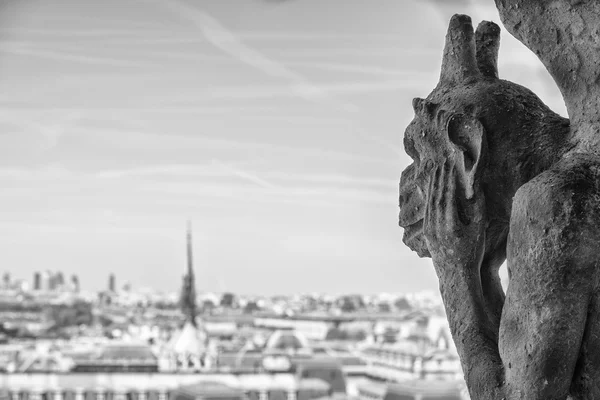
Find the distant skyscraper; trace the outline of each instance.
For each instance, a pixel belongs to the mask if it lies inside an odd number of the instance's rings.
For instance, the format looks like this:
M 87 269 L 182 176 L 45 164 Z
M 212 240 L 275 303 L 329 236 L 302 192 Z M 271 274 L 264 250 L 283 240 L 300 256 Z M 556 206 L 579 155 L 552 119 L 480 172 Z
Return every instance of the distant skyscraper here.
M 180 300 L 181 309 L 186 319 L 196 327 L 196 317 L 197 309 L 196 300 L 195 279 L 193 267 L 192 236 L 192 229 L 191 224 L 188 220 L 187 237 L 187 272 L 183 279 L 183 282 Z
M 47 288 L 49 291 L 53 291 L 56 290 L 57 286 L 57 276 L 55 273 L 51 272 L 49 272 L 47 282 Z
M 111 273 L 109 276 L 108 288 L 109 292 L 115 292 L 116 290 L 116 280 L 115 275 Z
M 56 280 L 56 285 L 59 287 L 63 287 L 65 283 L 64 274 L 60 271 L 58 272 L 57 272 L 55 276 Z
M 37 270 L 34 274 L 34 281 L 33 288 L 36 292 L 37 291 L 41 290 L 41 273 L 38 271 Z
M 5 272 L 3 276 L 3 286 L 6 288 L 10 287 L 11 283 L 11 276 L 9 272 Z
M 80 284 L 79 279 L 77 275 L 72 275 L 71 280 L 72 285 L 75 292 L 79 292 L 80 288 Z
M 47 270 L 43 272 L 42 271 L 41 278 L 40 290 L 49 290 L 51 285 L 50 281 L 53 274 L 49 271 Z

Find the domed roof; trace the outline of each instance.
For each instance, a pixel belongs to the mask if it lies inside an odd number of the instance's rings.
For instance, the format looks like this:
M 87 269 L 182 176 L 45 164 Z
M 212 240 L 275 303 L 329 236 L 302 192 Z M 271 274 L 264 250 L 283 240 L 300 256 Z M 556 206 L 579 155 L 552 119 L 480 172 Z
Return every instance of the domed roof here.
M 193 325 L 191 322 L 187 321 L 181 330 L 175 333 L 169 342 L 168 346 L 170 350 L 178 354 L 200 354 L 206 351 L 207 337 L 206 332 L 202 329 Z
M 266 343 L 265 348 L 268 349 L 295 349 L 295 350 L 309 347 L 308 340 L 301 334 L 292 330 L 277 330 L 271 334 Z

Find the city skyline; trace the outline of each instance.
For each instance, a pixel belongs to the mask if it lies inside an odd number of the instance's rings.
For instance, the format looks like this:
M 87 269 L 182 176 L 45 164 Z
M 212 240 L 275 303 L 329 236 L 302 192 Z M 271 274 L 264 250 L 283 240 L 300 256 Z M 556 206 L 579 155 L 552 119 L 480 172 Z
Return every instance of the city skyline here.
M 13 275 L 33 276 L 34 271 L 50 269 L 78 275 L 81 286 L 95 290 L 105 288 L 109 272 L 120 280 L 176 292 L 185 273 L 185 220 L 193 220 L 196 287 L 199 292 L 274 293 L 323 292 L 413 292 L 438 288 L 431 261 L 419 258 L 402 243 L 402 229 L 397 225 L 399 175 L 409 161 L 402 147 L 403 130 L 412 118 L 411 98 L 428 94 L 437 82 L 448 11 L 435 2 L 381 0 L 376 8 L 363 1 L 303 0 L 278 3 L 248 0 L 232 5 L 218 0 L 187 1 L 167 0 L 52 1 L 7 2 L 0 7 L 0 153 L 0 182 L 4 194 L 0 199 L 0 264 Z M 559 92 L 537 58 L 503 31 L 500 61 L 500 77 L 528 86 L 556 111 L 565 114 Z M 499 22 L 494 8 L 460 0 L 451 10 L 471 14 L 476 25 L 482 17 Z
M 182 287 L 166 290 L 148 286 L 136 285 L 136 283 L 125 280 L 119 280 L 116 274 L 108 272 L 105 278 L 104 286 L 99 285 L 95 291 L 87 287 L 74 286 L 73 279 L 78 280 L 77 275 L 72 275 L 69 280 L 59 284 L 48 281 L 49 276 L 41 277 L 48 274 L 52 276 L 63 273 L 59 271 L 43 270 L 45 271 L 34 271 L 31 277 L 18 275 L 14 276 L 9 274 L 10 280 L 2 282 L 4 289 L 11 291 L 22 290 L 24 286 L 28 292 L 61 292 L 84 293 L 88 294 L 95 293 L 112 292 L 116 294 L 127 292 L 141 294 L 153 294 L 173 297 L 180 297 Z M 438 298 L 439 294 L 435 289 L 428 288 L 415 291 L 344 292 L 328 291 L 329 292 L 307 291 L 280 293 L 273 293 L 265 294 L 251 291 L 243 292 L 205 290 L 195 293 L 198 298 L 215 295 L 231 294 L 238 296 L 252 298 L 278 298 L 284 296 L 294 297 L 299 296 L 319 296 L 332 297 L 359 296 L 374 297 L 379 296 L 390 299 L 394 297 L 417 296 L 425 295 Z M 114 290 L 111 290 L 111 283 L 114 284 Z M 185 278 L 185 273 L 181 278 Z

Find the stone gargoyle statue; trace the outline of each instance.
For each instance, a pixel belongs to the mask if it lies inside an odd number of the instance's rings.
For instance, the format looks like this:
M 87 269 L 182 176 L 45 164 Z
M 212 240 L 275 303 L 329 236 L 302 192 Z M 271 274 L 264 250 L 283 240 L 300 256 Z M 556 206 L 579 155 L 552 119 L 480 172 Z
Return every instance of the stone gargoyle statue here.
M 426 99 L 413 99 L 414 118 L 405 131 L 404 147 L 413 162 L 403 171 L 400 182 L 400 225 L 405 229 L 403 242 L 422 257 L 432 258 L 449 324 L 472 400 L 600 399 L 600 0 L 495 0 L 504 26 L 540 58 L 561 90 L 570 118 L 566 119 L 551 111 L 534 93 L 520 85 L 499 79 L 497 63 L 501 28 L 490 22 L 481 22 L 475 32 L 469 16 L 455 15 L 449 23 L 439 83 Z M 497 270 L 506 259 L 511 283 L 504 294 Z

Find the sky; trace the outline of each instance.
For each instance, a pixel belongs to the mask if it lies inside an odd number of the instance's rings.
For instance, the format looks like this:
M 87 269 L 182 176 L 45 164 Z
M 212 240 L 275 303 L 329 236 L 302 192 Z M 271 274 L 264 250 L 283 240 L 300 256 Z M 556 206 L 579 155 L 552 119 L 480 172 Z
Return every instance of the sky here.
M 492 0 L 38 0 L 5 0 L 0 3 L 0 272 L 31 280 L 34 271 L 52 270 L 79 275 L 83 289 L 97 290 L 107 287 L 109 273 L 115 273 L 118 282 L 167 291 L 179 289 L 185 266 L 185 222 L 192 219 L 197 290 L 271 295 L 306 292 L 355 293 L 402 292 L 437 289 L 437 282 L 430 259 L 420 259 L 402 243 L 402 229 L 397 225 L 399 173 L 411 162 L 402 147 L 403 131 L 413 117 L 411 98 L 428 94 L 437 83 L 447 21 L 454 12 L 470 14 L 476 25 L 482 18 L 499 22 Z M 501 77 L 528 86 L 555 110 L 565 115 L 560 95 L 549 75 L 531 52 L 503 31 L 499 68 Z

